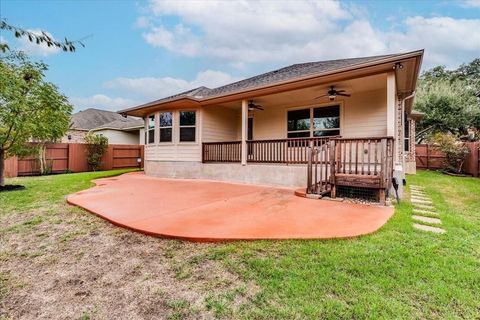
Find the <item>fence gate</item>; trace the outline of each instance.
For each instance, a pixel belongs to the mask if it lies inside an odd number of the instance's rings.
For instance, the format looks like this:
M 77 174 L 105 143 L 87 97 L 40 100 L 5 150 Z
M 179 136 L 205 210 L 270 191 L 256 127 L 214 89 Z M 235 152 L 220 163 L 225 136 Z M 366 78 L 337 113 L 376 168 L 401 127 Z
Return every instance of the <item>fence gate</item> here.
M 112 162 L 112 168 L 115 169 L 127 168 L 138 167 L 139 165 L 137 161 L 138 158 L 141 158 L 141 146 L 128 146 L 114 145 L 112 149 L 112 155 L 113 153 Z
M 333 151 L 329 142 L 316 145 L 315 146 L 312 141 L 308 151 L 307 182 L 307 193 L 312 194 L 325 195 L 331 192 L 331 184 L 330 180 L 331 174 L 331 156 L 334 156 L 334 149 Z

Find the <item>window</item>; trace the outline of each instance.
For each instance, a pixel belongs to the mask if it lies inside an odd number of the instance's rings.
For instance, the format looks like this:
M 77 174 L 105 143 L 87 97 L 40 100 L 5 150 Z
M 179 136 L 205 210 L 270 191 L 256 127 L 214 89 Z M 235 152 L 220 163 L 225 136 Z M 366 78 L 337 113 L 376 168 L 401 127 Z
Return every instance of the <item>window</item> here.
M 312 137 L 333 136 L 340 135 L 340 105 L 332 106 L 312 108 L 288 111 L 287 120 L 287 134 L 288 138 Z
M 148 118 L 148 144 L 151 144 L 155 142 L 155 115 L 150 115 Z
M 160 112 L 159 115 L 159 122 L 160 142 L 172 142 L 172 134 L 173 116 L 172 112 Z
M 310 129 L 311 125 L 310 116 L 310 109 L 303 109 L 299 110 L 288 111 L 288 121 L 287 125 L 288 129 L 288 138 L 310 137 Z
M 313 108 L 313 137 L 329 136 L 333 136 L 340 135 L 340 110 L 339 106 L 331 106 L 327 107 Z
M 180 134 L 179 141 L 182 142 L 192 142 L 196 141 L 196 112 L 194 111 L 181 111 L 180 114 Z

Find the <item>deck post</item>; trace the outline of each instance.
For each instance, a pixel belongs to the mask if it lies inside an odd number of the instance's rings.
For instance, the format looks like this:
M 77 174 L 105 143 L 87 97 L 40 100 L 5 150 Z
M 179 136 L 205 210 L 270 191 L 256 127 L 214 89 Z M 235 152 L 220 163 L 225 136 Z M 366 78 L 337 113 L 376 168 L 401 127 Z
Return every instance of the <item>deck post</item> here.
M 309 194 L 312 193 L 312 154 L 313 156 L 312 149 L 312 143 L 310 140 L 309 145 L 307 151 L 307 162 L 308 160 L 307 169 L 307 191 L 305 191 Z M 316 183 L 316 181 L 313 182 Z
M 241 119 L 242 123 L 241 142 L 241 164 L 246 166 L 247 162 L 247 142 L 246 144 L 248 125 L 248 104 L 247 100 L 242 100 L 242 107 L 241 114 L 242 112 Z
M 336 198 L 336 187 L 335 183 L 336 163 L 336 144 L 334 139 L 333 139 L 331 140 L 330 141 L 329 149 L 330 155 L 329 153 L 330 170 L 330 174 L 331 194 L 331 198 Z

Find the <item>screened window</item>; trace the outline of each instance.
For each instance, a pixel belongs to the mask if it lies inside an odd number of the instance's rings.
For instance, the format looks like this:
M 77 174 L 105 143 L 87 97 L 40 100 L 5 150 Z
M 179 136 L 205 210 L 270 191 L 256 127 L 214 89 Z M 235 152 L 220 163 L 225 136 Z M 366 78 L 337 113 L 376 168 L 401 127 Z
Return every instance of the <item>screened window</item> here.
M 148 144 L 151 144 L 155 142 L 155 117 L 154 115 L 150 115 L 148 118 Z
M 173 118 L 173 113 L 171 112 L 160 112 L 159 115 L 159 124 L 160 138 L 160 142 L 172 142 L 172 138 Z
M 288 111 L 287 130 L 288 130 L 287 134 L 288 138 L 312 137 L 333 136 L 340 135 L 340 106 L 333 106 L 312 108 Z
M 179 141 L 182 142 L 192 142 L 196 141 L 196 112 L 194 111 L 182 111 L 179 113 L 180 117 L 179 124 L 180 134 Z

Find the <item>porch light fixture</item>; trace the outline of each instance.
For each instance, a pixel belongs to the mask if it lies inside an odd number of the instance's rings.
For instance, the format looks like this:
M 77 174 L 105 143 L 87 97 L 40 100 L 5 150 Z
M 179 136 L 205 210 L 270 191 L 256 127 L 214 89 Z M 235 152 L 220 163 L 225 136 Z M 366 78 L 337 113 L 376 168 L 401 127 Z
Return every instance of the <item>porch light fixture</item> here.
M 393 66 L 393 70 L 399 70 L 403 69 L 403 65 L 399 62 L 398 62 Z

